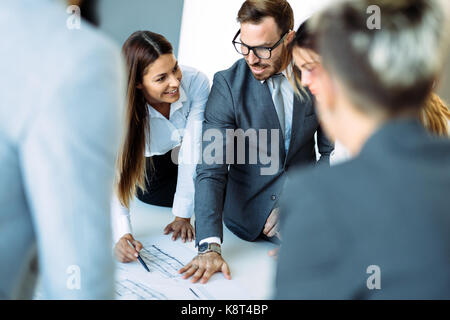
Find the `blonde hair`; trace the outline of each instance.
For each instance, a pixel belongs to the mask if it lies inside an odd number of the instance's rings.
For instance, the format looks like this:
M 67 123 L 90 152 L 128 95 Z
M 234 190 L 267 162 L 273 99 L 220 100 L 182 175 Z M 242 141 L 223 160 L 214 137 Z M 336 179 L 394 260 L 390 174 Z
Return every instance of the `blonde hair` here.
M 450 112 L 447 106 L 443 100 L 435 93 L 431 93 L 431 94 L 426 101 L 422 110 L 420 117 L 422 123 L 430 132 L 439 136 L 448 136 L 450 133 L 449 129 Z

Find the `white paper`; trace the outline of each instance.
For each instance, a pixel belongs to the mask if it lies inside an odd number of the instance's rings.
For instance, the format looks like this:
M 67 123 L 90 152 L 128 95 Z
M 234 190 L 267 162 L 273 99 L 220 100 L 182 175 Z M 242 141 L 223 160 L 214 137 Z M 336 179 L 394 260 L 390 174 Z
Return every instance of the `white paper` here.
M 191 279 L 182 279 L 182 275 L 177 272 L 197 254 L 193 242 L 189 243 L 184 243 L 179 240 L 174 242 L 171 238 L 171 235 L 164 236 L 152 237 L 141 240 L 144 247 L 140 252 L 141 257 L 150 269 L 148 273 L 139 262 L 125 263 L 117 263 L 116 278 L 116 299 L 123 299 L 153 300 L 180 299 L 186 300 L 221 299 L 226 300 L 237 299 L 242 300 L 249 299 L 253 299 L 252 295 L 234 280 L 228 280 L 220 273 L 214 274 L 206 284 L 191 283 Z

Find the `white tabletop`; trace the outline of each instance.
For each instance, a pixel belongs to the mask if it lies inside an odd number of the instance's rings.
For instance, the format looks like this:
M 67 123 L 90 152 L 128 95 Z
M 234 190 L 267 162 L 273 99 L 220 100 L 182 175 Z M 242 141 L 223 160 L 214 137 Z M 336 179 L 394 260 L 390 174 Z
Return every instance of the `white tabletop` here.
M 248 299 L 271 299 L 274 292 L 274 282 L 275 276 L 276 260 L 268 255 L 268 251 L 276 247 L 274 244 L 264 241 L 248 242 L 241 239 L 236 236 L 224 226 L 224 237 L 222 247 L 222 255 L 230 267 L 232 279 L 248 290 L 253 295 Z M 131 206 L 131 217 L 133 234 L 136 239 L 163 234 L 163 230 L 166 225 L 173 221 L 174 217 L 171 212 L 170 208 L 160 207 L 146 204 L 136 199 Z M 193 243 L 191 243 L 186 246 L 193 246 Z

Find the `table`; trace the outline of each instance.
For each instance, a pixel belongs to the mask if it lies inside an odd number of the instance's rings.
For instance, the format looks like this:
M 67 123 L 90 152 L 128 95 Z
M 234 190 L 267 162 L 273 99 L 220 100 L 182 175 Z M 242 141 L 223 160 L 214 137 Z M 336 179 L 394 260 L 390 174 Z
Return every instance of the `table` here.
M 252 293 L 254 299 L 271 299 L 274 293 L 274 285 L 276 266 L 276 260 L 272 257 L 268 256 L 268 251 L 276 247 L 273 243 L 260 240 L 253 242 L 244 241 L 236 236 L 224 226 L 224 242 L 222 246 L 222 255 L 230 267 L 232 279 L 238 282 L 242 286 Z M 136 239 L 162 234 L 165 226 L 173 221 L 174 217 L 171 212 L 170 208 L 160 207 L 146 204 L 137 199 L 131 204 L 131 219 L 133 234 Z M 186 243 L 187 246 L 194 246 L 194 243 Z

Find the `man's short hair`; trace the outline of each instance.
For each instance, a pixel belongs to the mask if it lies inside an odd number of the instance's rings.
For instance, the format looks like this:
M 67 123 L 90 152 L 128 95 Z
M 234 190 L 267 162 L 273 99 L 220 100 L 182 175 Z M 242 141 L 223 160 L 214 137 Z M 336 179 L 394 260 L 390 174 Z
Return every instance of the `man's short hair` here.
M 294 16 L 293 11 L 289 3 L 285 0 L 246 0 L 241 7 L 238 13 L 237 21 L 240 23 L 253 23 L 258 24 L 266 17 L 273 17 L 282 35 L 283 34 L 294 28 Z

